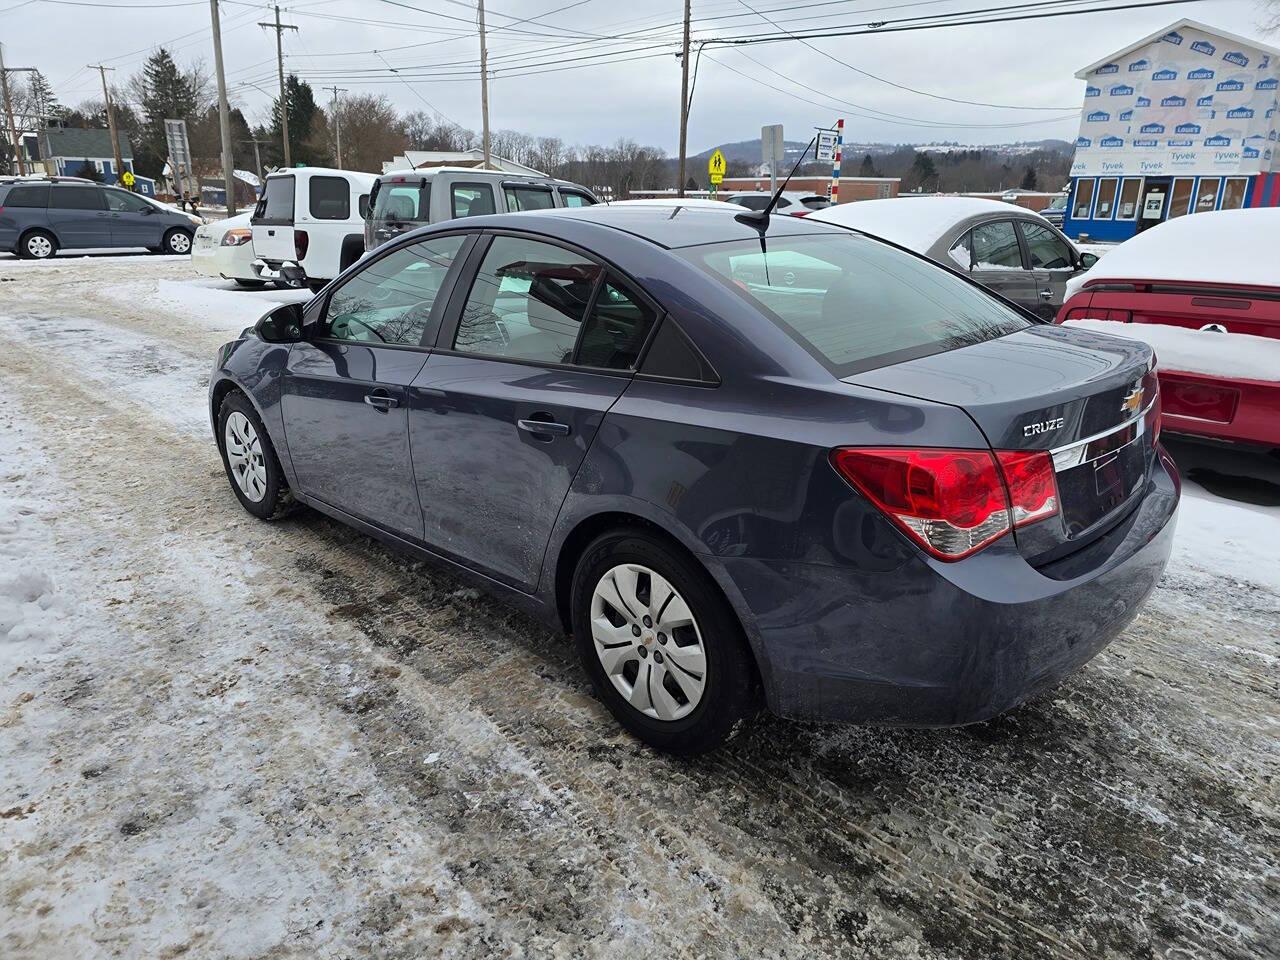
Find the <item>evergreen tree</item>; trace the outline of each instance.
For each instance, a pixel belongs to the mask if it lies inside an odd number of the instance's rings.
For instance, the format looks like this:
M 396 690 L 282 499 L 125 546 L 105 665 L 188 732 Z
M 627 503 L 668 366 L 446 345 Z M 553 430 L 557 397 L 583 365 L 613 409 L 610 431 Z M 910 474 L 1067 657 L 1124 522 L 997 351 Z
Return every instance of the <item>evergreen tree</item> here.
M 1033 166 L 1027 165 L 1021 184 L 1021 189 L 1034 191 L 1038 189 L 1037 180 L 1037 173 Z
M 151 177 L 158 177 L 167 159 L 168 151 L 164 129 L 164 119 L 183 119 L 191 123 L 196 119 L 199 99 L 199 82 L 193 72 L 183 73 L 167 50 L 160 48 L 145 61 L 141 76 L 135 78 L 134 85 L 142 115 L 142 123 L 138 140 L 133 146 L 135 167 L 141 174 Z
M 868 153 L 864 157 L 861 164 L 859 172 L 859 176 L 864 177 L 877 177 L 882 175 L 876 170 L 872 156 Z
M 931 155 L 927 153 L 917 153 L 911 167 L 909 176 L 914 186 L 923 189 L 938 188 L 938 173 Z
M 286 79 L 286 97 L 291 159 L 293 164 L 313 164 L 325 160 L 324 151 L 317 148 L 314 137 L 317 108 L 312 89 L 308 83 L 299 79 L 295 74 L 289 74 Z M 271 137 L 276 145 L 282 142 L 279 98 L 272 105 Z M 275 163 L 282 163 L 282 154 L 277 146 L 274 158 Z

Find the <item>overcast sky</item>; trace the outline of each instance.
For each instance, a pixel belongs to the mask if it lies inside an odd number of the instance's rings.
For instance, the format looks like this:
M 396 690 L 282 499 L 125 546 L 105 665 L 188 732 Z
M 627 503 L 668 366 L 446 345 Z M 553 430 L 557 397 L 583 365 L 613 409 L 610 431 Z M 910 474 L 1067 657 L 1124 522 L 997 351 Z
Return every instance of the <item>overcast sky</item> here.
M 789 139 L 807 138 L 812 128 L 845 116 L 847 141 L 993 143 L 1047 137 L 1074 139 L 1084 87 L 1074 71 L 1184 17 L 1280 46 L 1280 37 L 1263 34 L 1264 6 L 1259 0 L 1202 0 L 1182 5 L 1011 23 L 809 41 L 818 51 L 792 40 L 733 48 L 707 46 L 700 62 L 690 122 L 689 153 L 757 136 L 762 123 L 782 122 Z M 571 143 L 608 143 L 625 136 L 675 152 L 678 144 L 680 0 L 492 0 L 488 5 L 491 126 L 560 137 Z M 472 3 L 455 0 L 299 0 L 282 5 L 282 19 L 301 28 L 284 36 L 286 67 L 308 78 L 323 102 L 331 96 L 322 85 L 385 94 L 402 110 L 431 108 L 473 130 L 480 127 L 478 48 Z M 105 61 L 121 81 L 138 68 L 151 48 L 164 44 L 182 64 L 200 58 L 213 70 L 209 6 L 205 0 L 25 0 L 0 0 L 0 36 L 8 66 L 39 66 L 62 102 L 72 105 L 101 94 L 97 74 L 83 65 Z M 796 33 L 997 5 L 979 0 L 849 0 L 820 3 L 809 0 L 694 0 L 695 39 L 779 33 L 757 13 Z M 274 35 L 255 24 L 271 16 L 266 4 L 221 2 L 225 60 L 232 100 L 254 122 L 264 119 L 277 88 Z M 1050 111 L 967 105 L 929 95 L 1016 107 L 1062 107 Z M 921 92 L 910 92 L 858 73 L 850 66 Z M 387 63 L 402 70 L 407 80 L 385 75 Z M 1090 7 L 1129 1 L 1091 0 Z

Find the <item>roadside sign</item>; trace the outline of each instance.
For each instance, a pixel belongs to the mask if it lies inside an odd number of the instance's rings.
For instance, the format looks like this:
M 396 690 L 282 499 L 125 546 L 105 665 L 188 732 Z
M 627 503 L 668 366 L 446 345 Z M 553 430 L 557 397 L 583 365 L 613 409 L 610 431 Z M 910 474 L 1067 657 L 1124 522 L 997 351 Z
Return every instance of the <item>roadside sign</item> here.
M 837 135 L 835 131 L 819 131 L 816 148 L 816 159 L 819 161 L 834 161 L 837 139 Z
M 776 173 L 782 165 L 783 157 L 783 128 L 782 124 L 763 125 L 761 132 L 762 163 L 767 164 L 772 172 Z
M 130 188 L 134 185 L 135 181 L 134 175 L 129 171 L 125 171 L 121 177 L 121 181 L 125 186 Z
M 716 149 L 709 159 L 708 166 L 709 176 L 711 184 L 718 184 L 722 182 L 726 165 L 723 155 L 719 149 Z

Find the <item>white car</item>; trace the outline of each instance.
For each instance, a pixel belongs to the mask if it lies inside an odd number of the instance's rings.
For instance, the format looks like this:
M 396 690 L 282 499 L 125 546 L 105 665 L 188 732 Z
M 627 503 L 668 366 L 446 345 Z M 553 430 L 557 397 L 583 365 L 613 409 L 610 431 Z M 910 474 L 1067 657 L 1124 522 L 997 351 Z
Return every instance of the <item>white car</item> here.
M 250 223 L 251 214 L 247 213 L 203 225 L 196 230 L 192 245 L 191 260 L 196 272 L 205 276 L 230 280 L 243 287 L 261 287 L 267 282 L 257 276 L 252 266 L 254 256 Z
M 370 192 L 378 178 L 373 174 L 316 167 L 301 167 L 277 171 L 267 176 L 262 195 L 251 218 L 254 275 L 263 280 L 298 280 L 316 291 L 365 253 L 364 225 L 369 208 Z

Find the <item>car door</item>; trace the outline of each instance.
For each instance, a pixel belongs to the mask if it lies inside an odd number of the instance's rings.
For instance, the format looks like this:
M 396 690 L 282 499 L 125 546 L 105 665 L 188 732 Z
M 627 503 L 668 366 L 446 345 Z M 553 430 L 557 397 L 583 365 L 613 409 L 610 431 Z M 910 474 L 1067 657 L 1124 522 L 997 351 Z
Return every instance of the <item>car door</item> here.
M 606 413 L 628 385 L 638 355 L 656 320 L 657 309 L 632 287 L 585 253 L 539 239 L 501 233 L 482 237 L 470 257 L 472 263 L 456 289 L 436 348 L 410 389 L 410 434 L 419 498 L 423 505 L 425 542 L 431 548 L 524 591 L 535 589 L 550 532 L 574 477 Z
M 978 223 L 951 248 L 952 260 L 959 263 L 968 255 L 970 275 L 979 282 L 1024 308 L 1032 309 L 1037 305 L 1038 293 L 1031 273 L 1024 262 L 1019 238 L 1012 219 L 1001 219 Z
M 91 248 L 107 248 L 112 246 L 112 241 L 108 213 L 101 188 L 97 186 L 74 184 L 54 184 L 51 189 L 48 210 L 49 224 L 62 247 Z
M 127 191 L 115 188 L 105 188 L 103 192 L 109 212 L 108 220 L 111 233 L 111 245 L 118 247 L 159 247 L 162 239 L 162 225 L 159 210 L 147 201 Z
M 288 450 L 301 492 L 378 526 L 416 539 L 422 536 L 422 517 L 414 485 L 407 425 L 407 389 L 426 360 L 444 305 L 438 294 L 448 281 L 467 238 L 459 234 L 428 239 L 378 255 L 329 294 L 317 330 L 305 341 L 291 347 L 281 388 L 283 417 Z
M 1082 269 L 1076 251 L 1066 239 L 1049 226 L 1028 220 L 1018 220 L 1017 225 L 1025 243 L 1028 260 L 1037 290 L 1037 300 L 1033 309 L 1040 316 L 1049 321 L 1053 321 L 1064 300 L 1067 281 Z

